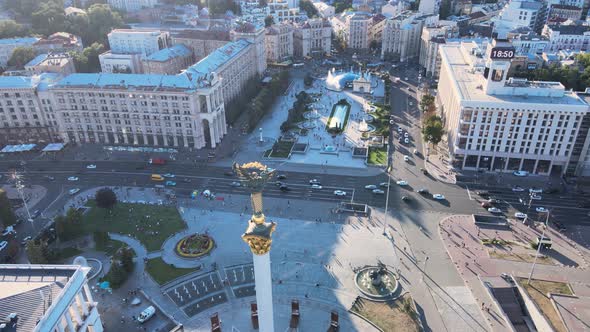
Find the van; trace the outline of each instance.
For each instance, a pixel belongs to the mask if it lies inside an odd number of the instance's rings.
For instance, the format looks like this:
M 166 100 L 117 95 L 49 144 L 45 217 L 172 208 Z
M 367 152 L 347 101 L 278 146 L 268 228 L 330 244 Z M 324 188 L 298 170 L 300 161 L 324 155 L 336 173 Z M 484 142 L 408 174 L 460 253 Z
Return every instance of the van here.
M 537 246 L 541 244 L 544 249 L 550 249 L 552 245 L 552 240 L 549 238 L 545 236 L 541 237 L 542 236 L 538 236 L 535 240 L 535 243 Z
M 149 306 L 141 312 L 137 318 L 137 319 L 139 323 L 143 323 L 150 319 L 150 318 L 154 316 L 155 312 L 155 308 L 153 306 Z
M 164 177 L 162 175 L 158 174 L 152 174 L 151 176 L 151 180 L 154 181 L 164 181 Z

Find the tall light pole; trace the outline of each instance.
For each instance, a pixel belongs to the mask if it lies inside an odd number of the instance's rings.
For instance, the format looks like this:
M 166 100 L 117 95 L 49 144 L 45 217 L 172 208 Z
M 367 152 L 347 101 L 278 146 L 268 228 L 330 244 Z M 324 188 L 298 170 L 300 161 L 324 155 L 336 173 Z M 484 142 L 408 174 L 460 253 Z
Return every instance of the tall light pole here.
M 386 200 L 385 211 L 385 215 L 383 225 L 383 235 L 385 236 L 387 235 L 386 230 L 387 223 L 388 217 L 388 210 L 389 196 L 390 192 L 391 178 L 390 174 L 389 174 L 391 170 L 391 166 L 389 166 L 386 171 L 387 176 L 388 178 L 387 187 Z
M 12 178 L 14 182 L 16 188 L 22 201 L 25 208 L 26 214 L 27 212 L 28 221 L 32 223 L 33 225 L 33 220 L 30 213 L 27 202 L 24 196 L 24 191 L 23 193 L 24 186 L 22 183 L 22 175 L 17 173 L 16 169 L 12 175 Z
M 546 217 L 545 226 L 542 233 L 540 240 L 538 244 L 537 250 L 531 270 L 528 279 L 527 284 L 530 284 L 534 271 L 536 265 L 537 259 L 540 253 L 541 248 L 543 244 L 545 232 L 548 226 L 548 222 L 550 214 L 550 210 L 546 212 Z

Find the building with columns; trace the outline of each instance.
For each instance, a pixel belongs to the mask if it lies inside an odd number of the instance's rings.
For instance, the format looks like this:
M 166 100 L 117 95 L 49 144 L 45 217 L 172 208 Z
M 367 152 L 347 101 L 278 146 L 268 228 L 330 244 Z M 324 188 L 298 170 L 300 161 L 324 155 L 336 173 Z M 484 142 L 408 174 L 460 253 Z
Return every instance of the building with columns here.
M 266 29 L 265 42 L 266 54 L 266 58 L 269 63 L 278 63 L 289 59 L 293 57 L 293 28 L 291 24 L 284 23 L 282 24 L 275 24 L 267 28 Z
M 294 55 L 298 57 L 309 57 L 314 55 L 319 56 L 329 55 L 331 52 L 331 37 L 332 29 L 330 23 L 327 19 L 310 19 L 302 23 L 296 24 L 293 35 L 293 47 Z
M 438 24 L 438 15 L 425 15 L 418 12 L 405 11 L 396 16 L 387 19 L 382 34 L 382 50 L 381 59 L 399 59 L 400 62 L 405 62 L 409 60 L 420 56 L 420 46 L 423 27 L 433 26 Z
M 11 264 L 9 265 L 0 265 L 0 316 L 7 319 L 7 331 L 61 332 L 70 331 L 85 331 L 102 332 L 103 328 L 100 315 L 97 309 L 98 303 L 93 299 L 93 295 L 88 285 L 87 275 L 91 269 L 87 266 L 73 265 L 39 265 Z
M 577 165 L 571 159 L 574 148 L 583 120 L 590 111 L 588 103 L 558 82 L 529 81 L 507 76 L 515 51 L 514 47 L 508 42 L 493 41 L 482 55 L 474 54 L 466 44 L 440 45 L 441 64 L 439 86 L 446 87 L 438 90 L 438 99 L 439 109 L 445 125 L 448 143 L 454 167 L 470 170 L 490 170 L 502 172 L 509 172 L 520 170 L 538 174 L 563 174 L 575 171 Z

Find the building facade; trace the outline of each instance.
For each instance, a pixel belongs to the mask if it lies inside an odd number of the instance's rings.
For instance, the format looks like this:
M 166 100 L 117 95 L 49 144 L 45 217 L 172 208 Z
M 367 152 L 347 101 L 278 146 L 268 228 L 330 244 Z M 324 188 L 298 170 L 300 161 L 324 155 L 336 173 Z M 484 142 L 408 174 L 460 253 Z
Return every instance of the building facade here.
M 583 10 L 581 7 L 576 7 L 576 6 L 556 4 L 550 6 L 548 11 L 547 22 L 550 22 L 554 24 L 562 22 L 569 20 L 576 21 L 581 19 Z
M 158 0 L 108 0 L 108 3 L 111 7 L 125 11 L 130 12 L 138 11 L 145 8 L 153 8 L 158 4 Z
M 88 284 L 87 276 L 90 271 L 90 267 L 77 265 L 36 265 L 13 264 L 9 265 L 0 265 L 1 286 L 0 313 L 4 318 L 15 313 L 15 323 L 18 327 L 13 329 L 10 321 L 6 329 L 12 331 L 58 332 L 69 331 L 87 331 L 102 332 L 103 328 L 100 315 L 97 309 L 98 304 L 94 299 Z
M 41 39 L 34 37 L 25 37 L 23 38 L 14 38 L 0 39 L 0 67 L 6 67 L 8 62 L 10 59 L 15 48 L 20 47 L 32 47 L 36 42 Z
M 143 56 L 148 56 L 151 54 L 168 47 L 172 46 L 169 33 L 164 31 L 148 29 L 115 29 L 108 34 L 108 39 L 111 53 L 116 54 L 139 54 Z
M 142 65 L 143 73 L 152 74 L 173 75 L 179 73 L 193 64 L 193 55 L 191 50 L 187 47 L 181 44 L 179 44 L 156 52 L 142 59 Z
M 563 50 L 576 51 L 574 52 L 585 51 L 590 51 L 590 26 L 573 24 L 558 24 L 556 25 L 545 25 L 542 34 L 549 40 L 549 44 L 546 50 L 548 52 L 554 53 Z
M 365 50 L 369 48 L 370 41 L 369 36 L 369 30 L 371 26 L 372 21 L 372 17 L 370 14 L 357 12 L 345 16 L 346 28 L 345 37 L 347 48 L 358 50 Z
M 82 52 L 84 47 L 81 38 L 73 34 L 64 32 L 58 32 L 51 35 L 46 38 L 38 40 L 32 47 L 39 53 L 59 53 L 78 52 Z
M 275 23 L 279 23 L 287 21 L 292 22 L 299 22 L 306 19 L 307 17 L 301 13 L 298 6 L 292 7 L 293 0 L 270 0 L 266 3 L 269 10 L 269 14 L 273 16 Z
M 302 57 L 323 56 L 331 53 L 331 39 L 332 29 L 328 20 L 324 19 L 310 19 L 306 21 L 295 25 L 293 36 L 293 45 L 294 55 L 298 57 Z
M 459 32 L 459 28 L 455 22 L 449 22 L 449 25 L 439 25 L 428 27 L 424 27 L 422 31 L 420 43 L 420 50 L 419 63 L 422 68 L 424 68 L 426 77 L 438 77 L 438 71 L 440 67 L 440 57 L 438 53 L 439 45 L 446 43 L 448 39 L 458 38 Z
M 52 73 L 64 75 L 64 76 L 75 73 L 76 71 L 73 59 L 69 54 L 59 53 L 55 53 L 53 54 L 42 54 L 38 56 L 32 60 L 24 66 L 25 70 L 31 75 L 39 75 L 45 73 Z
M 198 61 L 204 58 L 219 48 L 231 41 L 229 29 L 225 29 L 221 30 L 173 30 L 169 32 L 174 45 L 183 44 L 192 50 L 195 60 Z
M 274 24 L 266 29 L 265 39 L 266 59 L 269 63 L 277 63 L 293 58 L 293 26 L 290 24 Z
M 427 26 L 433 26 L 437 24 L 438 20 L 438 15 L 423 15 L 419 13 L 409 11 L 405 11 L 397 16 L 386 20 L 382 36 L 383 36 L 382 42 L 381 55 L 381 59 L 399 59 L 400 62 L 405 62 L 413 58 L 419 57 L 420 53 L 420 46 L 422 33 L 422 29 Z
M 566 90 L 560 82 L 536 82 L 507 77 L 514 51 L 510 44 L 495 41 L 487 48 L 485 56 L 479 57 L 471 54 L 469 49 L 459 45 L 444 45 L 440 46 L 441 60 L 441 69 L 439 85 L 447 88 L 440 89 L 437 97 L 441 113 L 448 135 L 449 150 L 452 154 L 453 165 L 458 168 L 472 170 L 490 170 L 504 172 L 519 170 L 537 174 L 565 174 L 570 165 L 574 142 L 577 137 L 583 118 L 589 113 L 589 106 L 577 94 Z
M 330 18 L 334 16 L 335 14 L 335 7 L 328 4 L 324 2 L 318 1 L 314 2 L 313 3 L 313 4 L 317 11 L 321 18 Z
M 101 72 L 106 73 L 130 73 L 138 74 L 143 73 L 142 63 L 140 54 L 116 54 L 108 51 L 99 55 L 99 60 L 101 67 Z

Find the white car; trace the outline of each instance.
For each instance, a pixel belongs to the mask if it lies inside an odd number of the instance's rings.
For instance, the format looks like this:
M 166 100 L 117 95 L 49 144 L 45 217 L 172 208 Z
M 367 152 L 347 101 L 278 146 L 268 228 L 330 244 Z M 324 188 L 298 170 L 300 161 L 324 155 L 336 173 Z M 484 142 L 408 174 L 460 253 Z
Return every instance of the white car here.
M 408 184 L 408 182 L 403 180 L 400 180 L 396 182 L 399 186 L 407 186 Z
M 401 134 L 403 130 L 401 127 L 398 127 L 397 129 L 398 133 L 400 133 Z
M 515 192 L 524 192 L 525 189 L 521 187 L 517 186 L 516 186 L 512 188 L 512 191 Z
M 407 81 L 410 79 L 407 77 L 405 77 L 404 80 Z
M 543 193 L 543 189 L 537 188 L 533 188 L 535 187 L 529 189 L 529 193 Z
M 97 167 L 96 165 L 92 164 L 88 165 L 85 167 L 88 169 L 96 169 Z
M 371 191 L 373 192 L 371 193 L 375 194 L 379 194 L 381 195 L 385 193 L 383 190 L 379 189 L 375 189 Z
M 322 186 L 318 184 L 312 184 L 311 187 L 313 189 L 322 189 Z
M 501 210 L 495 207 L 492 207 L 487 209 L 489 211 L 487 212 L 494 213 L 501 213 Z
M 444 195 L 440 194 L 435 194 L 431 197 L 433 197 L 433 199 L 439 200 L 443 200 L 445 199 Z
M 167 173 L 163 175 L 163 177 L 168 178 L 175 178 L 175 175 L 170 173 Z
M 525 171 L 517 171 L 513 172 L 513 175 L 520 177 L 524 177 L 528 176 L 529 173 Z
M 363 188 L 371 190 L 376 189 L 377 189 L 377 186 L 375 185 L 367 185 Z
M 409 162 L 410 160 L 411 159 L 407 156 L 403 156 L 405 157 L 403 158 L 405 162 Z
M 404 134 L 405 139 L 406 138 L 410 137 L 409 136 L 409 135 L 406 131 Z
M 389 183 L 387 182 L 383 182 L 378 185 L 381 187 L 387 187 L 385 188 L 389 187 Z
M 542 207 L 538 207 L 534 210 L 536 210 L 536 212 L 541 213 L 545 213 L 549 212 L 546 208 Z
M 527 214 L 520 212 L 518 212 L 514 214 L 514 217 L 518 219 L 525 219 L 527 218 Z
M 346 196 L 346 192 L 341 190 L 335 190 L 334 193 L 334 195 L 339 196 Z
M 419 153 L 417 149 L 414 149 L 413 152 L 413 154 L 418 155 L 418 153 Z
M 70 177 L 68 177 L 67 180 L 70 181 L 78 181 L 79 179 L 78 177 L 72 176 Z
M 410 140 L 409 142 L 409 138 L 405 138 L 404 141 L 404 143 L 409 144 Z
M 310 186 L 312 184 L 320 184 L 320 181 L 316 179 L 313 179 L 309 181 Z
M 155 315 L 156 310 L 155 309 L 153 306 L 149 306 L 141 312 L 137 318 L 137 320 L 139 323 L 143 323 L 145 322 Z
M 69 192 L 70 195 L 74 195 L 80 191 L 80 189 L 78 188 L 72 188 L 74 189 L 70 189 Z
M 0 251 L 2 250 L 7 246 L 8 242 L 7 241 L 3 241 L 1 242 L 0 243 Z
M 22 239 L 24 240 L 21 241 L 21 245 L 26 245 L 27 242 L 31 240 L 32 240 L 32 236 L 28 236 Z
M 534 200 L 541 200 L 542 198 L 542 196 L 534 194 L 532 196 L 531 194 L 531 199 Z

